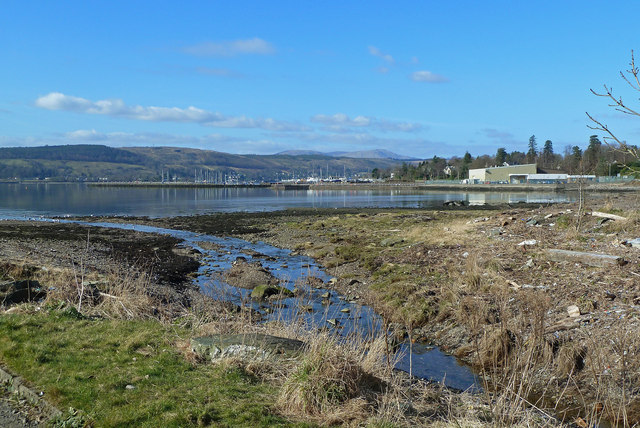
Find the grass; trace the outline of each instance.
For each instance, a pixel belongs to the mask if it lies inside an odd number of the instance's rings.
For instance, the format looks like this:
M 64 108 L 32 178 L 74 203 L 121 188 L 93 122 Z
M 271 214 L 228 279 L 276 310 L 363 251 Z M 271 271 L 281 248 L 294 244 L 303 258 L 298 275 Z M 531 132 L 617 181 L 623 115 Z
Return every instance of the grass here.
M 528 425 L 525 400 L 541 393 L 532 403 L 545 408 L 557 406 L 557 415 L 569 396 L 582 401 L 573 409 L 590 421 L 635 422 L 640 420 L 640 400 L 637 389 L 640 360 L 636 313 L 630 306 L 624 319 L 602 309 L 632 305 L 636 291 L 627 267 L 607 270 L 546 262 L 542 248 L 553 247 L 612 252 L 611 241 L 638 234 L 637 214 L 624 212 L 635 220 L 598 226 L 595 218 L 584 217 L 580 231 L 574 229 L 575 216 L 566 211 L 559 215 L 554 207 L 552 219 L 544 217 L 550 210 L 494 212 L 442 212 L 402 211 L 305 219 L 288 226 L 300 232 L 288 244 L 308 252 L 323 251 L 336 265 L 335 276 L 357 278 L 363 286 L 357 292 L 372 301 L 387 323 L 396 322 L 418 334 L 432 323 L 439 327 L 435 337 L 460 344 L 457 354 L 471 359 L 487 377 L 485 406 L 479 421 L 457 397 L 426 388 L 419 394 L 432 394 L 422 401 L 415 387 L 385 372 L 379 359 L 371 368 L 365 365 L 366 343 L 350 348 L 312 331 L 296 331 L 293 327 L 267 333 L 301 339 L 310 344 L 310 350 L 299 360 L 269 367 L 250 362 L 212 366 L 194 365 L 185 360 L 175 346 L 189 336 L 189 330 L 152 321 L 92 320 L 55 312 L 16 316 L 12 322 L 0 321 L 0 359 L 23 361 L 17 371 L 31 373 L 31 366 L 47 366 L 47 373 L 31 375 L 35 385 L 47 379 L 45 394 L 65 406 L 76 402 L 102 425 L 143 425 L 157 414 L 164 414 L 173 425 L 287 425 L 287 420 L 379 426 L 408 426 L 443 421 L 443 425 Z M 576 303 L 583 312 L 596 314 L 599 323 L 572 325 L 570 330 L 546 329 L 567 320 L 566 305 Z M 126 318 L 129 314 L 104 305 L 104 301 L 88 313 L 114 313 L 113 318 Z M 62 369 L 58 350 L 85 353 Z M 268 328 L 264 326 L 230 324 L 226 327 L 212 319 L 214 330 Z M 73 396 L 75 389 L 63 387 L 72 381 L 89 396 L 95 391 L 96 402 Z M 530 216 L 548 220 L 539 227 L 526 226 L 525 221 Z M 532 237 L 541 243 L 526 249 L 517 243 Z M 118 415 L 101 416 L 110 412 L 140 415 L 121 422 Z M 603 298 L 602 286 L 616 294 L 614 303 Z M 216 391 L 195 385 L 213 378 Z M 152 359 L 156 364 L 144 371 L 139 364 Z M 66 344 L 61 332 L 74 326 Z M 128 293 L 108 292 L 128 302 Z M 74 293 L 67 293 L 72 306 L 78 303 Z M 105 354 L 111 354 L 109 363 L 97 363 Z M 180 381 L 164 379 L 180 371 Z M 507 229 L 503 235 L 492 234 L 499 226 Z M 102 370 L 115 376 L 92 374 Z M 372 389 L 370 374 L 378 379 Z M 592 408 L 600 409 L 598 414 L 589 414 Z M 613 329 L 599 326 L 606 321 Z M 127 391 L 128 383 L 137 387 Z
M 576 207 L 505 208 L 500 210 L 454 211 L 395 210 L 359 216 L 347 214 L 300 222 L 294 226 L 305 240 L 333 245 L 331 262 L 367 284 L 359 290 L 387 321 L 433 333 L 440 343 L 451 346 L 486 375 L 493 405 L 489 410 L 496 425 L 510 425 L 520 418 L 528 397 L 534 403 L 571 418 L 580 415 L 591 423 L 603 420 L 622 425 L 640 422 L 640 396 L 636 378 L 640 364 L 640 349 L 632 338 L 637 330 L 637 283 L 638 252 L 621 246 L 620 241 L 640 236 L 640 215 L 635 205 L 617 200 L 615 205 L 586 208 L 619 214 L 629 220 L 601 222 L 590 215 L 578 217 Z M 629 263 L 623 267 L 605 268 L 550 262 L 544 253 L 547 247 L 622 255 Z M 579 324 L 568 319 L 566 307 L 578 305 L 586 321 Z M 517 243 L 535 238 L 535 246 L 523 247 Z M 533 226 L 526 223 L 533 217 L 541 224 Z
M 275 399 L 274 386 L 266 384 L 244 372 L 241 367 L 205 364 L 193 364 L 187 360 L 175 344 L 185 342 L 191 331 L 180 327 L 164 325 L 154 320 L 127 320 L 85 319 L 74 311 L 44 310 L 36 313 L 19 313 L 0 316 L 0 358 L 12 371 L 21 375 L 37 389 L 44 391 L 44 396 L 60 408 L 72 407 L 83 410 L 96 426 L 296 426 L 271 410 Z M 127 385 L 133 385 L 135 389 L 127 389 Z

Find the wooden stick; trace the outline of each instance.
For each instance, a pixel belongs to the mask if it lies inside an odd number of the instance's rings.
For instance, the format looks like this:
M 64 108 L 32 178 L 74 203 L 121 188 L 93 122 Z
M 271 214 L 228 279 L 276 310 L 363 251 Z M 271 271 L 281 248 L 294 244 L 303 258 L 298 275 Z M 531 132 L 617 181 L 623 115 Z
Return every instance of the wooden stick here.
M 596 211 L 592 211 L 591 215 L 593 216 L 610 219 L 613 220 L 618 220 L 623 221 L 628 219 L 625 217 L 620 216 L 612 214 L 601 212 Z

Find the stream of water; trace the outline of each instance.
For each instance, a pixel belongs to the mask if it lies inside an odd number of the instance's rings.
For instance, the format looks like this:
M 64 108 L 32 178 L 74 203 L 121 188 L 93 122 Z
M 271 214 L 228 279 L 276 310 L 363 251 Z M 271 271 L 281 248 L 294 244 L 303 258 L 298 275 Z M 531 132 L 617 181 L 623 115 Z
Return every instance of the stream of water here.
M 196 249 L 202 253 L 201 266 L 194 281 L 201 291 L 213 298 L 251 306 L 262 314 L 266 320 L 290 321 L 302 319 L 309 328 L 330 328 L 337 334 L 345 336 L 355 333 L 366 339 L 380 333 L 382 321 L 372 308 L 347 299 L 333 290 L 306 285 L 305 277 L 313 276 L 322 279 L 325 284 L 331 278 L 310 257 L 293 254 L 289 251 L 260 242 L 254 243 L 235 238 L 224 238 L 187 231 L 140 225 L 103 222 L 87 222 L 40 218 L 37 221 L 74 223 L 97 227 L 113 228 L 168 235 L 183 241 L 183 245 Z M 408 372 L 411 358 L 412 375 L 422 378 L 441 382 L 450 387 L 462 390 L 480 390 L 480 381 L 469 368 L 461 364 L 453 357 L 442 352 L 436 347 L 414 344 L 411 355 L 407 343 L 399 346 L 397 368 Z M 252 301 L 249 296 L 251 290 L 231 286 L 222 280 L 223 274 L 238 257 L 244 257 L 248 262 L 257 261 L 279 279 L 281 284 L 291 290 L 297 287 L 302 289 L 295 297 L 285 298 L 275 304 Z M 21 219 L 20 217 L 4 215 L 3 219 Z M 215 249 L 207 249 L 203 243 L 214 244 Z

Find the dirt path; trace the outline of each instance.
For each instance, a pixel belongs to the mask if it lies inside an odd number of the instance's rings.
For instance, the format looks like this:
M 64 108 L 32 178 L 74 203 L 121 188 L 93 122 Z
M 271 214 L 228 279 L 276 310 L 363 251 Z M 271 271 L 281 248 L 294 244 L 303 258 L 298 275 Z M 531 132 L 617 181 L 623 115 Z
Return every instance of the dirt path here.
M 45 426 L 46 421 L 42 415 L 24 402 L 19 400 L 3 389 L 0 389 L 0 427 L 7 428 L 32 428 Z

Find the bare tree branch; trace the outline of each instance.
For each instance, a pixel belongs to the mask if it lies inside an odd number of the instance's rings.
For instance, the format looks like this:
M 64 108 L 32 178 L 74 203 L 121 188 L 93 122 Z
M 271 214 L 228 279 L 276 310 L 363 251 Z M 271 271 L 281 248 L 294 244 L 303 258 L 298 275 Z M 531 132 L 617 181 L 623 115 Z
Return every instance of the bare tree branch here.
M 603 138 L 604 142 L 615 150 L 631 155 L 636 161 L 639 157 L 640 153 L 638 147 L 630 145 L 625 141 L 620 139 L 610 130 L 608 126 L 595 118 L 586 111 L 587 116 L 595 125 L 587 125 L 588 128 L 602 132 L 606 134 Z M 616 97 L 613 92 L 613 88 L 604 84 L 604 92 L 600 92 L 590 89 L 591 93 L 599 97 L 607 98 L 613 104 L 608 104 L 609 107 L 613 107 L 616 111 L 633 116 L 640 116 L 640 112 L 632 108 L 623 101 L 622 97 Z M 626 70 L 626 74 L 620 70 L 620 74 L 624 81 L 634 90 L 640 92 L 640 71 L 635 65 L 634 53 L 632 49 L 631 54 L 630 69 Z M 631 171 L 635 173 L 640 173 L 640 168 L 632 167 L 628 164 L 625 166 Z

